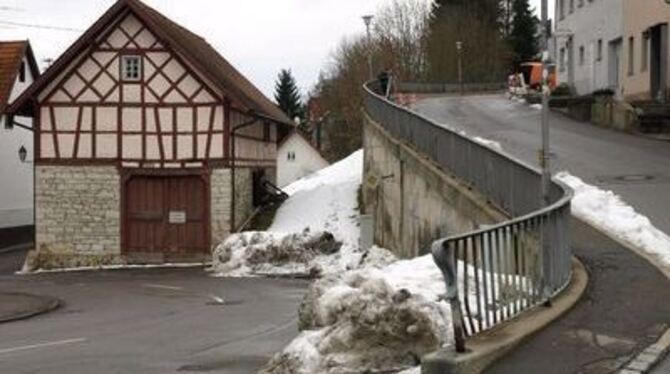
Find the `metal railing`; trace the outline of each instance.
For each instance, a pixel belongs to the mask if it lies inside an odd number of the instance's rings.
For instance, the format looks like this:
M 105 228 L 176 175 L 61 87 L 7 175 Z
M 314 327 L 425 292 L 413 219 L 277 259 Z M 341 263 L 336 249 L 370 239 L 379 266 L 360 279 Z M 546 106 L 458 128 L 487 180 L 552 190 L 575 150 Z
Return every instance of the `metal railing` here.
M 465 338 L 487 330 L 537 305 L 546 304 L 569 284 L 572 272 L 569 225 L 572 190 L 556 180 L 551 187 L 551 205 L 544 208 L 541 196 L 541 175 L 536 169 L 493 149 L 472 140 L 458 132 L 436 123 L 415 112 L 395 104 L 375 93 L 376 82 L 365 85 L 365 107 L 369 116 L 393 136 L 403 140 L 430 158 L 447 173 L 451 174 L 485 196 L 500 209 L 517 218 L 476 231 L 435 241 L 432 248 L 435 261 L 443 273 L 447 287 L 447 297 L 452 309 L 452 318 L 457 352 L 465 352 Z
M 459 93 L 463 88 L 463 91 L 470 93 L 499 91 L 507 89 L 508 85 L 507 82 L 470 83 L 464 83 L 462 88 L 459 83 L 435 83 L 413 82 L 400 82 L 395 86 L 399 92 L 420 94 Z

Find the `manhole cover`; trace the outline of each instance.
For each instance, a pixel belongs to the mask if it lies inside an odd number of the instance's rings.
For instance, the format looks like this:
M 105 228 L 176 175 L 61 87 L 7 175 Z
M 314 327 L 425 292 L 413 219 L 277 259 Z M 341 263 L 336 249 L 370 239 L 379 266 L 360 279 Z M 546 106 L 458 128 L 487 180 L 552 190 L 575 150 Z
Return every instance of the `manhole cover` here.
M 615 179 L 626 182 L 640 182 L 649 181 L 655 179 L 655 177 L 651 175 L 625 175 L 623 176 L 615 177 Z

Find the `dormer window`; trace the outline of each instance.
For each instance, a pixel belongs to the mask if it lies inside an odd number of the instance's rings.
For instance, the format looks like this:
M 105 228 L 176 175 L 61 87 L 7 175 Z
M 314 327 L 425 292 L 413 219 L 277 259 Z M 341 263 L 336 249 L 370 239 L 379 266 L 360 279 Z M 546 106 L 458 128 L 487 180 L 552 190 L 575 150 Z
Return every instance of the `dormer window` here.
M 122 78 L 125 81 L 140 81 L 142 73 L 142 60 L 140 56 L 130 55 L 126 56 L 122 56 L 122 64 L 121 68 Z

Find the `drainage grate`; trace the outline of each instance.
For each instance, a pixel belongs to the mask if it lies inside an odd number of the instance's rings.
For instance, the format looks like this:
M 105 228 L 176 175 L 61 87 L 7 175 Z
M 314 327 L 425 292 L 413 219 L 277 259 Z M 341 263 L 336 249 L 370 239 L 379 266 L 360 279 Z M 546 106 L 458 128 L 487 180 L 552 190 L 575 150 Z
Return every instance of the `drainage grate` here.
M 630 174 L 626 175 L 606 176 L 597 177 L 598 184 L 633 184 L 656 183 L 665 183 L 670 182 L 670 178 L 657 175 L 647 174 Z

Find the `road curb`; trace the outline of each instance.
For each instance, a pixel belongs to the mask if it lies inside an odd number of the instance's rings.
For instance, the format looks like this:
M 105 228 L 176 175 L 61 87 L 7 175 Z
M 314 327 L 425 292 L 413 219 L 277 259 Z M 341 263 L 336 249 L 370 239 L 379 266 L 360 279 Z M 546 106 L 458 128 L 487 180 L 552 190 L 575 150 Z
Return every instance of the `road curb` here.
M 657 342 L 649 346 L 635 357 L 635 358 L 626 364 L 618 373 L 621 374 L 641 374 L 648 373 L 663 360 L 665 356 L 670 350 L 670 329 L 667 329 L 666 331 Z
M 61 306 L 61 300 L 51 297 L 39 296 L 23 293 L 5 293 L 5 295 L 11 295 L 31 298 L 38 301 L 38 306 L 31 308 L 28 310 L 18 312 L 7 315 L 0 315 L 0 324 L 23 320 L 51 312 L 57 309 Z
M 450 347 L 430 354 L 424 357 L 422 361 L 422 374 L 477 374 L 482 372 L 488 367 L 524 341 L 540 331 L 570 311 L 579 301 L 586 290 L 588 283 L 588 274 L 585 267 L 577 258 L 573 258 L 573 277 L 568 287 L 558 296 L 554 299 L 551 309 L 540 305 L 497 327 L 473 338 L 467 342 L 468 352 L 459 354 Z

